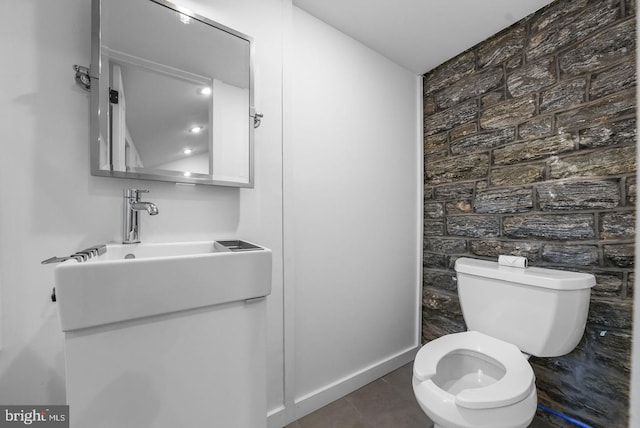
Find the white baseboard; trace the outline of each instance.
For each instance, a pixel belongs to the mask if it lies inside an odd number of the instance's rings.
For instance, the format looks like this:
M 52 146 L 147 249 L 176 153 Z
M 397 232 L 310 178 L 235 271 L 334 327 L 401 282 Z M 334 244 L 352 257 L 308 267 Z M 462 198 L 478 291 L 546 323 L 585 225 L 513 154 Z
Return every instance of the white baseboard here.
M 272 409 L 267 412 L 267 424 L 268 428 L 281 428 L 293 421 L 286 421 L 285 417 L 286 411 L 285 413 L 286 408 L 283 406 L 279 406 L 276 408 Z
M 335 382 L 327 385 L 313 392 L 297 398 L 291 409 L 281 406 L 268 412 L 267 424 L 268 428 L 281 428 L 290 423 L 354 391 L 371 382 L 412 361 L 420 346 L 417 346 L 404 351 L 394 356 L 363 369 Z

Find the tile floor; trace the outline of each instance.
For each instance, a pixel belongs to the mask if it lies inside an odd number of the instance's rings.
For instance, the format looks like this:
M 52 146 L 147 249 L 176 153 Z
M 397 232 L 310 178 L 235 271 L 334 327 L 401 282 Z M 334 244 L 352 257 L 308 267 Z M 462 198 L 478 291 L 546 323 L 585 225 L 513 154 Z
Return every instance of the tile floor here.
M 285 428 L 423 428 L 432 427 L 433 423 L 425 415 L 416 402 L 411 385 L 412 362 L 393 372 L 314 412 L 286 426 Z M 554 428 L 545 422 L 535 419 L 529 428 Z

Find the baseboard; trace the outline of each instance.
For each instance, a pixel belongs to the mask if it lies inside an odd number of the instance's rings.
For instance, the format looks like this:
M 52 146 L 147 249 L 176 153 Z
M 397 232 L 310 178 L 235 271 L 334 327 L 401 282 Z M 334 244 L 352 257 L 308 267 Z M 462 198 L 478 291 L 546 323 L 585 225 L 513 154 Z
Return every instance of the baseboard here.
M 267 423 L 268 428 L 281 428 L 290 423 L 350 393 L 375 380 L 408 363 L 413 360 L 420 346 L 417 346 L 404 351 L 385 360 L 363 369 L 313 392 L 305 395 L 296 399 L 292 410 L 281 406 L 268 412 Z
M 276 408 L 272 409 L 267 412 L 267 428 L 281 428 L 291 422 L 285 419 L 286 411 L 285 413 L 286 408 L 283 406 L 279 406 Z

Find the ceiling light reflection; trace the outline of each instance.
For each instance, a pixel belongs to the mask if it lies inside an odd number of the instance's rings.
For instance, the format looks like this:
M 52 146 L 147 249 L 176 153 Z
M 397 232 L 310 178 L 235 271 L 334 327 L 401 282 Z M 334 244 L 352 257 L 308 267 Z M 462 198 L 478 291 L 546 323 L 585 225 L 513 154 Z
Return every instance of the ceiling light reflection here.
M 184 24 L 189 24 L 191 21 L 191 17 L 182 13 L 178 12 L 179 20 Z

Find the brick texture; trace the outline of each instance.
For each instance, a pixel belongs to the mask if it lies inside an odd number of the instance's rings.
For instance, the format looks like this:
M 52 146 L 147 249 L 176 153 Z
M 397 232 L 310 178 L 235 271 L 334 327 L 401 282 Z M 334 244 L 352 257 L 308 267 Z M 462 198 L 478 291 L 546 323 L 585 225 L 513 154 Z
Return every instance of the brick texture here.
M 425 160 L 423 341 L 466 329 L 457 294 L 454 267 L 456 258 L 467 257 L 495 260 L 501 253 L 528 257 L 529 265 L 592 273 L 598 283 L 592 290 L 587 326 L 581 343 L 569 355 L 553 358 L 532 358 L 540 402 L 596 427 L 622 427 L 627 425 L 635 260 L 636 144 L 636 0 L 558 0 L 424 75 L 424 152 Z M 564 426 L 556 419 L 548 417 L 550 425 Z

